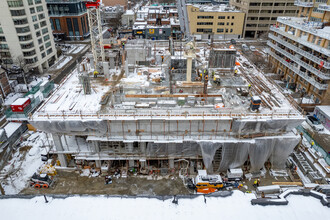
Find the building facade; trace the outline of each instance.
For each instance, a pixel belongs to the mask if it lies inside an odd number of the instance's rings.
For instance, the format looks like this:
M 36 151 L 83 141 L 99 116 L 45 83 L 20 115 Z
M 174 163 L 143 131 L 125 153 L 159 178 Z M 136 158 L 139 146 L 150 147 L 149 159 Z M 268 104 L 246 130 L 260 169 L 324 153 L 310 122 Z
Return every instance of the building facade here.
M 214 39 L 224 39 L 241 38 L 243 30 L 245 13 L 228 8 L 227 6 L 211 6 L 207 5 L 205 6 L 199 5 L 195 5 L 187 4 L 187 11 L 189 23 L 189 32 L 197 38 L 202 39 L 210 39 L 213 34 Z
M 294 4 L 294 0 L 230 0 L 230 5 L 234 6 L 246 14 L 245 21 L 243 36 L 245 38 L 259 38 L 261 34 L 269 32 L 269 27 L 275 23 L 278 16 L 296 16 L 298 8 Z
M 83 40 L 89 37 L 89 28 L 88 21 L 87 10 L 83 1 L 84 0 L 46 0 L 52 28 L 55 40 Z
M 330 105 L 330 58 L 330 29 L 328 25 L 330 21 L 330 9 L 329 2 L 320 4 L 320 1 L 308 2 L 297 1 L 295 4 L 299 7 L 299 16 L 294 18 L 279 17 L 275 25 L 270 28 L 268 45 L 270 46 L 269 55 L 269 60 L 275 68 L 275 72 L 282 75 L 284 80 L 288 82 L 288 87 L 296 91 L 301 93 L 302 97 L 308 97 L 311 101 L 307 104 L 314 104 Z
M 4 64 L 15 64 L 21 67 L 25 71 L 33 69 L 42 73 L 46 69 L 56 61 L 56 50 L 53 37 L 51 33 L 51 27 L 49 19 L 45 0 L 29 0 L 25 1 L 21 0 L 2 0 L 0 3 L 0 43 L 1 59 Z

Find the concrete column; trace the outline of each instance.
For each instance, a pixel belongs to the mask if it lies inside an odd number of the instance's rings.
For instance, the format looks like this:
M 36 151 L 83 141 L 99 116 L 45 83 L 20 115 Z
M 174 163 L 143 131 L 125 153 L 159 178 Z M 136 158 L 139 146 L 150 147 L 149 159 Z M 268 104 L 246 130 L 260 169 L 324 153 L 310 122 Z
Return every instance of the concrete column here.
M 132 152 L 133 154 L 133 142 L 129 143 L 126 143 L 126 146 L 127 152 L 131 154 Z M 129 160 L 129 167 L 133 167 L 134 165 L 134 160 Z
M 43 70 L 42 65 L 38 65 L 38 68 L 37 66 L 39 73 L 43 73 Z
M 146 153 L 146 142 L 140 142 L 140 151 L 142 155 L 145 155 Z
M 56 151 L 60 152 L 65 150 L 64 149 L 60 138 L 60 135 L 54 134 L 52 134 L 53 139 L 56 150 Z M 60 153 L 59 155 L 58 153 L 58 158 L 60 162 L 62 167 L 67 167 L 67 160 L 64 154 Z
M 173 169 L 174 167 L 174 159 L 169 159 L 169 165 L 170 169 Z
M 48 69 L 49 67 L 49 62 L 47 61 L 44 63 L 46 68 Z
M 189 56 L 187 58 L 187 65 L 186 80 L 187 82 L 191 82 L 191 78 L 192 66 L 192 58 L 193 57 Z
M 99 145 L 98 141 L 92 141 L 93 150 L 95 153 L 99 153 L 100 151 Z M 99 159 L 100 160 L 95 160 L 95 164 L 97 168 L 101 168 L 101 160 Z

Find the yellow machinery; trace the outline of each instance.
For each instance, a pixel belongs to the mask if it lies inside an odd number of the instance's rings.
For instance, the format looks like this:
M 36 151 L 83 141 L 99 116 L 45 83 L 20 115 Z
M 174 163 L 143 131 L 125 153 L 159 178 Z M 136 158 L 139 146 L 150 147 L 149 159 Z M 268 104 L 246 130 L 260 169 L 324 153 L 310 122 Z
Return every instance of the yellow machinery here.
M 222 179 L 220 175 L 207 175 L 207 174 L 206 170 L 198 170 L 198 174 L 195 179 L 195 185 L 197 189 L 197 192 L 208 193 L 213 192 L 224 187 Z

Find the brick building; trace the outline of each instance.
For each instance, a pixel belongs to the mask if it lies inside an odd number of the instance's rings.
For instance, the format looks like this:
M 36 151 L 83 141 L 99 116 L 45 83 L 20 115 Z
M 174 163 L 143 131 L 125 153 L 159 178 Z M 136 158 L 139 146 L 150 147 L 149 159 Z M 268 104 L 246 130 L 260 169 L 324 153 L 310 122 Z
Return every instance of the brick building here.
M 56 40 L 83 40 L 89 37 L 89 30 L 88 21 L 87 10 L 83 1 L 84 0 L 61 0 L 63 1 L 55 0 L 46 0 L 51 24 L 52 26 L 53 34 Z

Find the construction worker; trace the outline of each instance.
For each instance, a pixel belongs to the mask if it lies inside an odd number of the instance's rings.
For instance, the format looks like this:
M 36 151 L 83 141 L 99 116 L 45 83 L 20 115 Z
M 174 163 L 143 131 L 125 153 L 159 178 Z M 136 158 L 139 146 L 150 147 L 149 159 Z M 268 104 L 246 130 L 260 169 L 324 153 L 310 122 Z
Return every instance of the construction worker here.
M 161 58 L 162 60 L 162 64 L 164 60 L 164 56 L 162 54 Z
M 235 68 L 234 75 L 236 76 L 238 72 L 237 68 L 236 70 Z
M 96 70 L 92 73 L 94 74 L 94 78 L 97 78 L 98 72 Z
M 253 186 L 256 187 L 258 183 L 257 179 L 255 179 L 253 183 Z
M 122 42 L 122 47 L 124 50 L 125 44 L 125 42 Z
M 249 91 L 251 88 L 251 84 L 249 84 L 248 87 Z
M 311 149 L 313 147 L 315 143 L 314 142 L 312 139 L 311 144 Z

